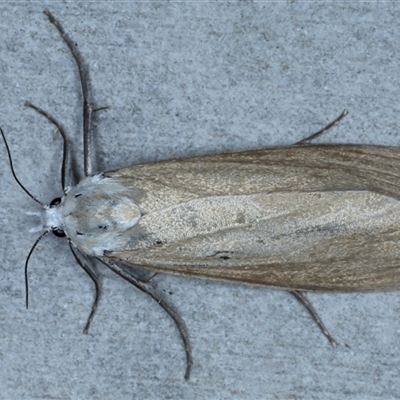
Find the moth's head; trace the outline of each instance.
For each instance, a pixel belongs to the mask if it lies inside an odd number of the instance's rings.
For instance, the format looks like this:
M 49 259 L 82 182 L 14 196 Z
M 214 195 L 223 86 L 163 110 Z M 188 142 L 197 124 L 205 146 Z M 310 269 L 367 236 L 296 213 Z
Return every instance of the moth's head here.
M 65 237 L 66 235 L 64 231 L 64 228 L 62 214 L 62 207 L 65 197 L 65 196 L 59 197 L 53 199 L 50 204 L 45 206 L 42 212 L 41 217 L 44 230 L 51 232 L 58 237 Z

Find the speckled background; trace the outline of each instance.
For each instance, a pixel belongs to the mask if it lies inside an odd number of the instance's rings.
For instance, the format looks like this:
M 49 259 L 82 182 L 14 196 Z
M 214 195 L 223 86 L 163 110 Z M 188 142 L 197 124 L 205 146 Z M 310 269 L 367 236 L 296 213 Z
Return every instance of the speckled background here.
M 52 113 L 64 126 L 71 141 L 75 166 L 81 166 L 81 112 L 79 84 L 70 52 L 41 11 L 48 6 L 78 46 L 89 72 L 93 105 L 111 108 L 97 115 L 94 128 L 95 169 L 113 169 L 135 163 L 238 149 L 293 143 L 321 128 L 347 107 L 350 114 L 320 141 L 398 145 L 400 141 L 400 29 L 400 6 L 398 2 L 277 2 L 144 2 L 9 2 L 0 4 L 0 125 L 8 137 L 18 176 L 35 195 L 47 202 L 61 194 L 59 181 L 60 141 L 52 126 L 40 116 L 22 105 L 27 99 Z M 39 209 L 13 182 L 4 148 L 0 150 L 0 249 L 0 399 L 331 399 L 397 399 L 400 392 L 400 293 L 354 294 L 311 294 L 307 295 L 340 345 L 334 350 L 295 299 L 282 291 L 159 275 L 152 281 L 186 321 L 193 350 L 194 364 L 190 381 L 184 382 L 185 359 L 180 337 L 172 322 L 154 302 L 103 267 L 96 268 L 102 280 L 103 296 L 89 335 L 81 334 L 94 295 L 91 282 L 74 262 L 65 241 L 49 235 L 39 245 L 30 263 L 30 309 L 24 310 L 24 260 L 36 236 L 28 231 L 39 223 L 36 217 L 25 214 Z

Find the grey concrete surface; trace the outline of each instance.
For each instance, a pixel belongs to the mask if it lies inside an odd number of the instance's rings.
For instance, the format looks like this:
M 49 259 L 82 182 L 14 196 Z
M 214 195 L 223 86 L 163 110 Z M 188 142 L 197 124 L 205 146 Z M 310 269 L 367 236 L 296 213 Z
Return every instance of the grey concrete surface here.
M 97 170 L 115 169 L 135 163 L 231 150 L 293 143 L 321 128 L 347 107 L 349 115 L 320 142 L 400 144 L 400 29 L 400 6 L 398 2 L 277 2 L 143 2 L 2 2 L 0 6 L 0 125 L 8 137 L 18 176 L 37 197 L 46 202 L 61 194 L 59 181 L 60 141 L 51 124 L 22 105 L 27 99 L 44 108 L 62 122 L 71 141 L 75 164 L 81 166 L 81 117 L 79 83 L 71 54 L 41 11 L 48 6 L 75 41 L 89 71 L 93 105 L 111 107 L 97 115 L 94 130 L 95 165 Z M 176 328 L 158 305 L 100 265 L 97 269 L 102 281 L 103 296 L 89 335 L 81 334 L 93 297 L 93 285 L 75 263 L 66 242 L 49 235 L 40 243 L 30 262 L 30 309 L 25 311 L 23 266 L 27 254 L 37 235 L 28 232 L 40 222 L 25 212 L 40 210 L 14 183 L 3 147 L 0 151 L 0 247 L 0 399 L 394 399 L 400 397 L 400 293 L 311 294 L 307 295 L 341 346 L 332 348 L 300 305 L 283 291 L 160 275 L 153 282 L 185 320 L 193 349 L 194 364 L 190 381 L 183 380 L 185 364 L 183 348 Z

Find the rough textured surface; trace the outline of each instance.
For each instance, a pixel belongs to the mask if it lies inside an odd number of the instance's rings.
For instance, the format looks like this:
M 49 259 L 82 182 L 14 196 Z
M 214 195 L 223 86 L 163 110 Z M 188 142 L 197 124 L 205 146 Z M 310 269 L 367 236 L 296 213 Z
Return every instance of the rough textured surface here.
M 30 309 L 24 310 L 23 262 L 35 236 L 28 231 L 39 223 L 35 217 L 24 213 L 39 210 L 13 182 L 3 149 L 0 158 L 1 279 L 0 284 L 0 399 L 91 398 L 113 399 L 192 398 L 319 398 L 386 399 L 398 397 L 400 360 L 400 292 L 369 294 L 312 294 L 308 296 L 341 346 L 333 349 L 293 298 L 281 291 L 158 275 L 152 280 L 185 319 L 193 348 L 194 363 L 191 380 L 184 382 L 184 355 L 178 332 L 157 304 L 99 266 L 104 294 L 89 336 L 81 334 L 94 292 L 90 282 L 74 262 L 65 242 L 49 235 L 39 245 L 32 258 L 30 268 Z M 96 115 L 94 144 L 97 170 L 114 169 L 134 163 L 269 145 L 293 143 L 321 128 L 347 107 L 351 113 L 320 142 L 399 144 L 399 80 L 400 6 L 397 2 L 340 4 L 294 2 L 213 4 L 209 3 L 53 3 L 50 8 L 76 42 L 89 71 L 93 104 L 111 108 Z M 53 128 L 40 116 L 22 106 L 26 99 L 42 107 L 63 123 L 73 145 L 74 164 L 81 172 L 81 111 L 77 74 L 70 55 L 54 27 L 47 22 L 40 3 L 3 3 L 0 7 L 0 124 L 10 143 L 18 176 L 37 197 L 46 202 L 61 194 L 59 185 L 60 141 Z

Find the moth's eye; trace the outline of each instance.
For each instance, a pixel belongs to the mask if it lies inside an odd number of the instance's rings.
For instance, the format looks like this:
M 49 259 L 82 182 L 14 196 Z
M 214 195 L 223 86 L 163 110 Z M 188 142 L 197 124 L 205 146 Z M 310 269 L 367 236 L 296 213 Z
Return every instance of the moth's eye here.
M 66 235 L 62 229 L 57 229 L 59 228 L 55 229 L 54 229 L 51 231 L 55 236 L 60 237 L 65 237 Z
M 60 198 L 62 197 L 60 197 L 53 199 L 50 203 L 50 207 L 56 207 L 60 204 L 62 199 Z

